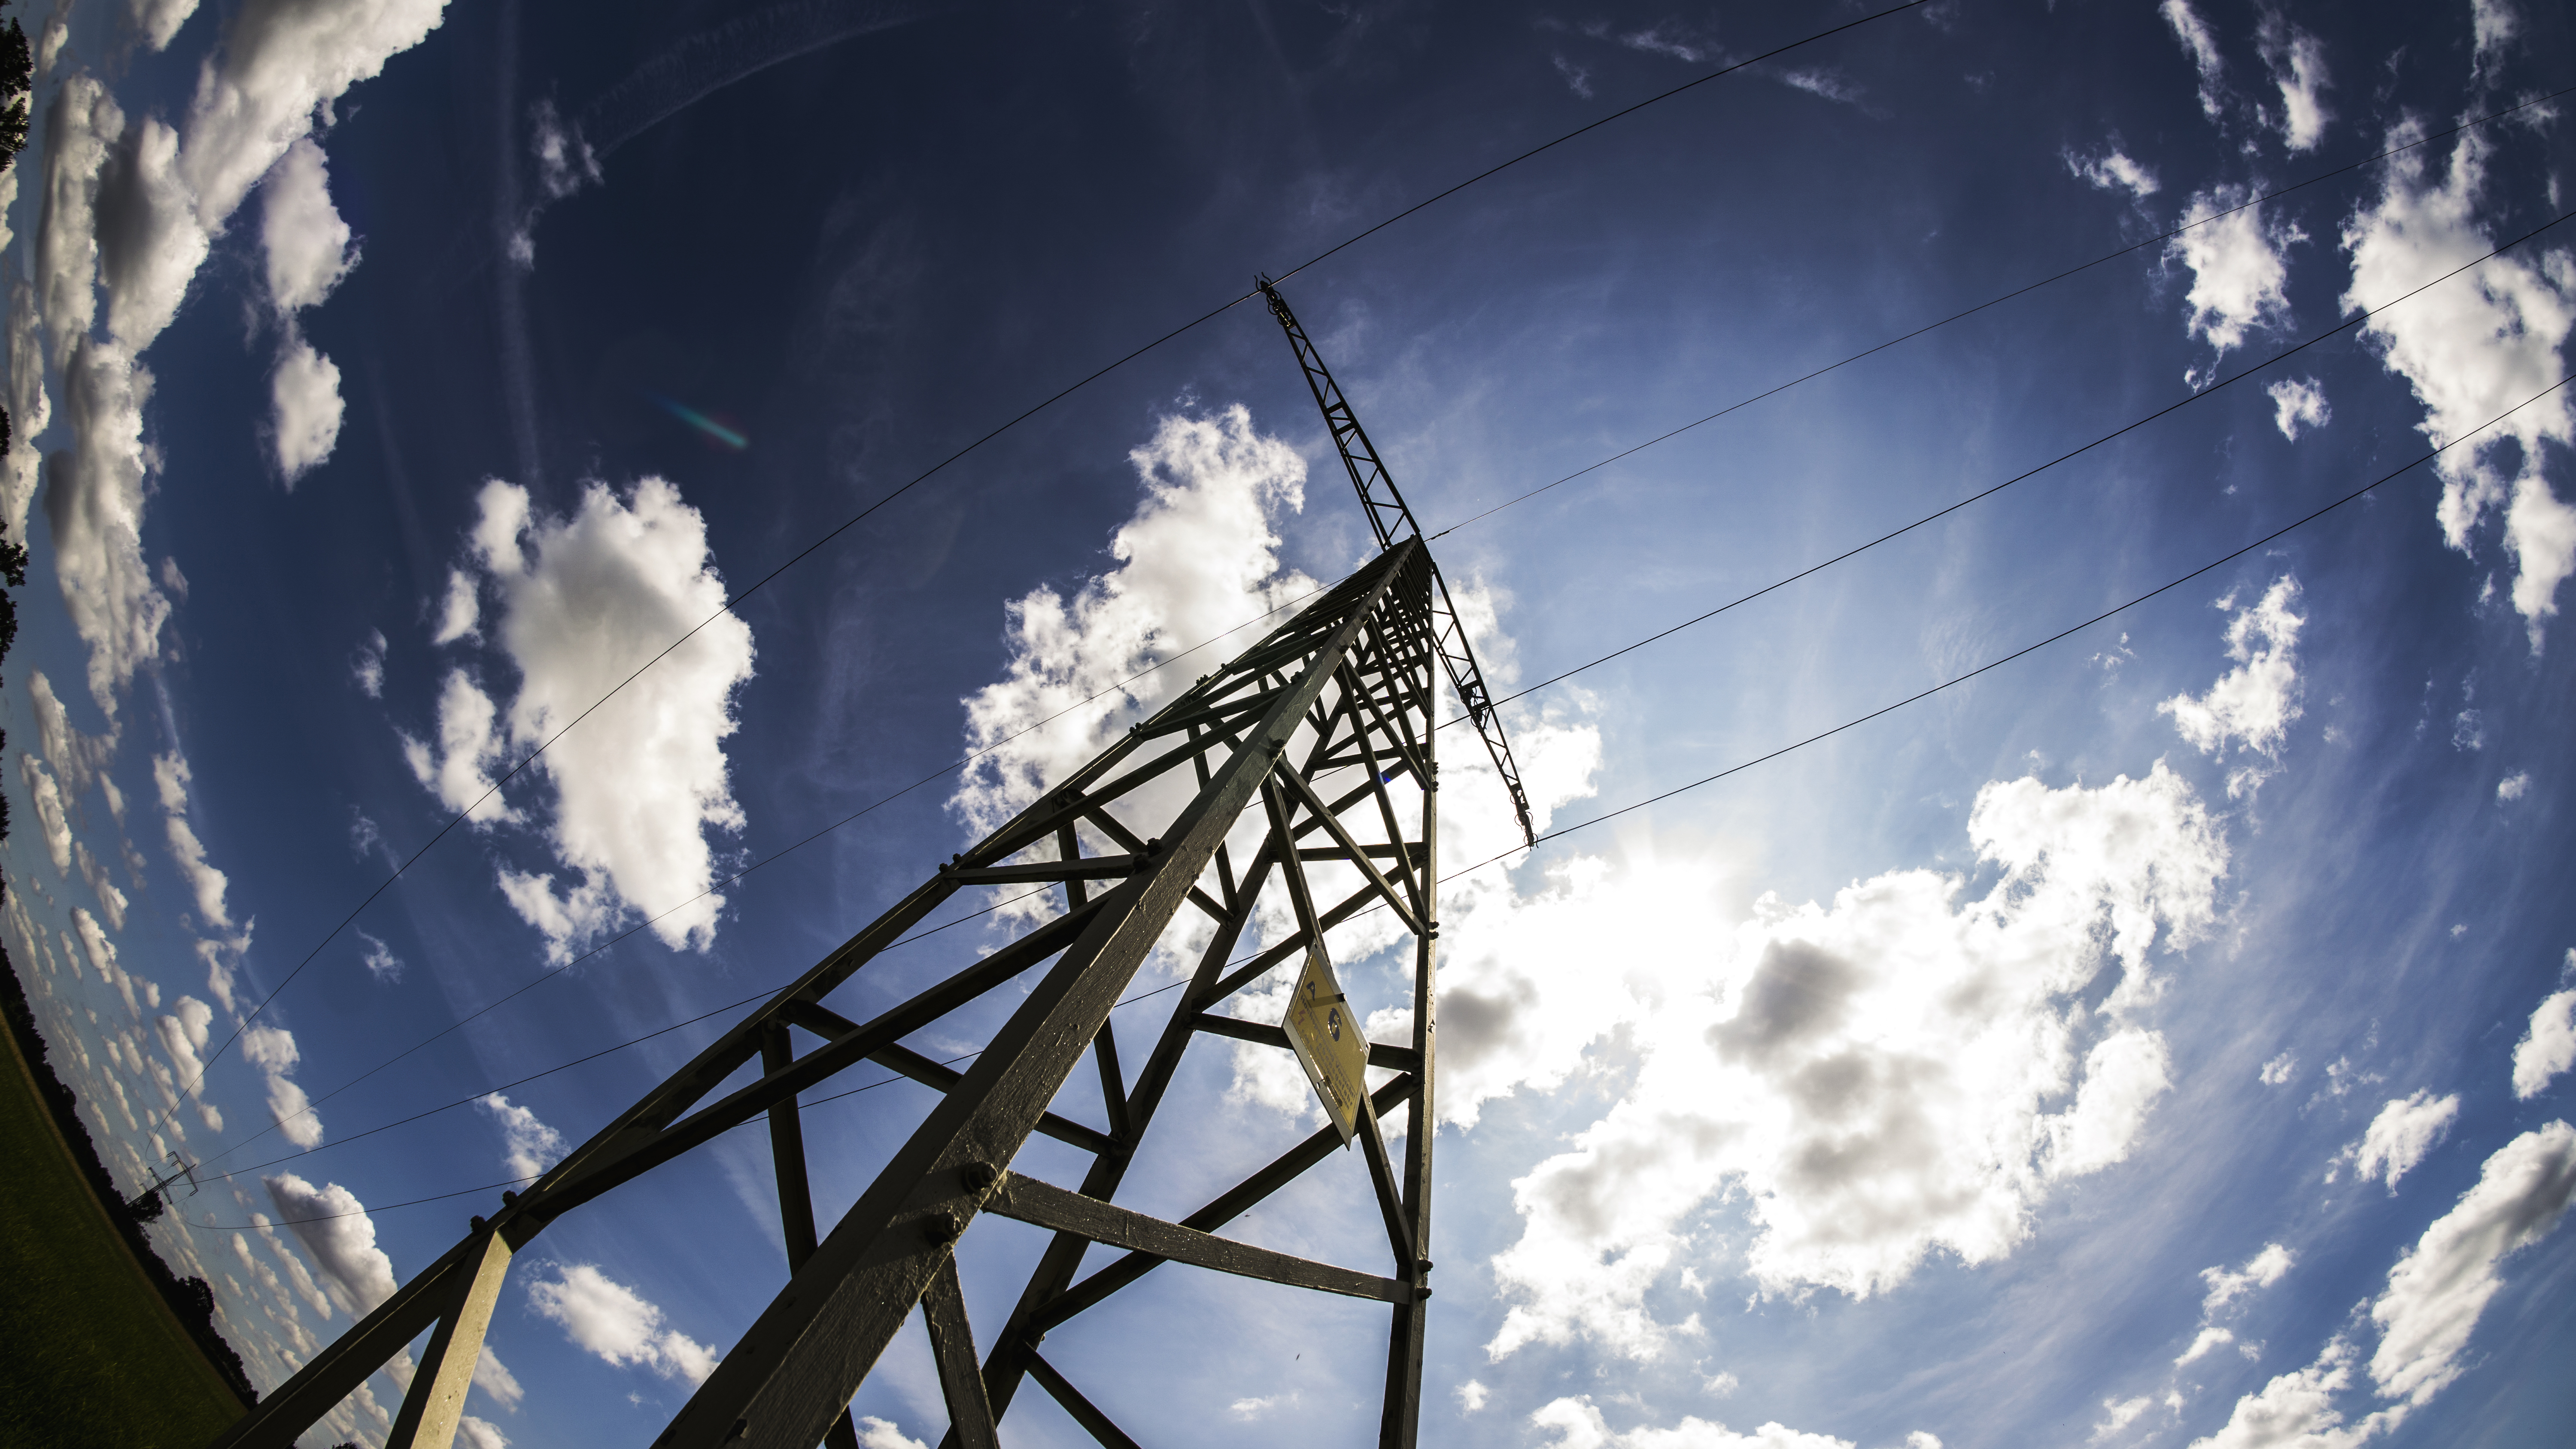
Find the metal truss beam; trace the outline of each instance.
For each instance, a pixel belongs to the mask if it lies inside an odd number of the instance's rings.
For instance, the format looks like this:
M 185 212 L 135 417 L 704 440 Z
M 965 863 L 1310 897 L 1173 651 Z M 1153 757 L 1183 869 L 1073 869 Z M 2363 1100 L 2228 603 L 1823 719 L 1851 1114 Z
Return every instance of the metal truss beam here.
M 807 1449 L 819 1442 L 855 1449 L 850 1398 L 917 1307 L 929 1334 L 958 1449 L 984 1449 L 1029 1377 L 1104 1445 L 1135 1441 L 1037 1352 L 1038 1341 L 1166 1262 L 1387 1304 L 1392 1315 L 1382 1443 L 1411 1445 L 1418 1413 L 1422 1315 L 1427 1297 L 1437 767 L 1432 758 L 1436 572 L 1421 540 L 1404 538 L 1229 665 L 1209 675 L 948 864 L 638 1101 L 379 1306 L 215 1442 L 283 1449 L 424 1332 L 430 1336 L 390 1439 L 396 1449 L 449 1446 L 511 1258 L 556 1219 L 753 1120 L 766 1118 L 790 1276 L 655 1443 L 679 1449 Z M 1193 1042 L 1212 1036 L 1285 1047 L 1281 1028 L 1223 1012 L 1228 998 L 1373 906 L 1414 936 L 1413 1041 L 1371 1044 L 1370 1065 L 1397 1073 L 1375 1089 L 1357 1131 L 1390 1258 L 1382 1273 L 1310 1260 L 1221 1237 L 1225 1225 L 1303 1173 L 1339 1155 L 1335 1130 L 1316 1133 L 1192 1215 L 1171 1223 L 1115 1203 Z M 828 1231 L 815 1219 L 798 1096 L 869 1062 L 939 1093 L 920 1124 Z M 824 999 L 959 892 L 1032 887 L 1062 891 L 1051 918 L 907 1000 L 855 1021 Z M 978 1351 L 955 1264 L 962 1237 L 987 1212 L 1053 1233 L 1018 1303 Z M 1185 908 L 1209 918 L 1206 945 L 1130 1085 L 1109 1013 Z M 904 1042 L 963 1008 L 993 998 L 1014 1003 L 971 1066 L 957 1072 Z M 1028 1137 L 1043 1134 L 1092 1156 L 1078 1189 L 1012 1170 Z M 1287 893 L 1294 932 L 1227 969 L 1270 891 Z M 1087 1055 L 1096 1070 L 1105 1128 L 1082 1123 L 1057 1101 Z M 1312 894 L 1309 868 L 1358 884 L 1328 908 Z M 1379 1116 L 1408 1110 L 1402 1162 L 1391 1156 Z M 1201 1425 L 1139 1425 L 1167 1442 L 1209 1437 Z M 1082 1277 L 1084 1255 L 1097 1246 L 1120 1254 Z

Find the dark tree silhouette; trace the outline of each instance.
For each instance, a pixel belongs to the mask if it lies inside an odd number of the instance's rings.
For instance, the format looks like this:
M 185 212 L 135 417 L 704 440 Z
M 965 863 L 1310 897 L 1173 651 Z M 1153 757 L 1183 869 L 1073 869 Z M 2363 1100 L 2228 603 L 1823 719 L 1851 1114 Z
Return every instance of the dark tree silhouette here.
M 5 109 L 0 111 L 0 171 L 12 163 L 26 142 L 33 77 L 32 57 L 29 43 L 18 20 L 12 17 L 0 31 L 0 96 L 9 98 Z

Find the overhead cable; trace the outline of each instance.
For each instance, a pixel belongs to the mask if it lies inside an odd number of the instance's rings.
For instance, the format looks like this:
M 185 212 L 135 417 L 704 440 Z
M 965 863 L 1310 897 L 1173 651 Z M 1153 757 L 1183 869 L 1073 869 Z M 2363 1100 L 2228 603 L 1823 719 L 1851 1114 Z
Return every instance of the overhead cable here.
M 688 641 L 795 566 L 866 519 L 1008 431 L 1109 374 L 1260 294 L 1257 289 L 1240 294 L 1101 366 L 1000 423 L 860 509 L 742 589 L 545 738 L 535 748 L 499 775 L 471 805 L 455 814 L 327 932 L 200 1063 L 197 1073 L 181 1090 L 184 1099 L 278 995 L 409 868 L 573 728 Z M 1931 0 L 1907 0 L 1717 69 L 1576 128 L 1477 173 L 1358 232 L 1279 275 L 1292 277 L 1358 242 L 1484 180 L 1595 129 L 1730 74 L 1885 17 L 1921 7 Z M 180 1106 L 175 1101 L 154 1125 L 165 1124 Z

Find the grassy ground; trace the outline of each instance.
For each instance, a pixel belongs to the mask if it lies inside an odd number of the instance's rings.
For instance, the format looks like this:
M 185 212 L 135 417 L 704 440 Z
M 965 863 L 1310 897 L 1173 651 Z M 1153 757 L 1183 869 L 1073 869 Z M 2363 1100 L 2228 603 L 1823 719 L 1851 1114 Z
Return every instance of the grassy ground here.
M 120 1449 L 199 1449 L 242 1413 L 240 1404 L 152 1285 L 83 1179 L 41 1099 L 12 1034 L 0 1030 L 0 1158 L 7 1185 L 0 1193 L 0 1449 L 116 1446 Z

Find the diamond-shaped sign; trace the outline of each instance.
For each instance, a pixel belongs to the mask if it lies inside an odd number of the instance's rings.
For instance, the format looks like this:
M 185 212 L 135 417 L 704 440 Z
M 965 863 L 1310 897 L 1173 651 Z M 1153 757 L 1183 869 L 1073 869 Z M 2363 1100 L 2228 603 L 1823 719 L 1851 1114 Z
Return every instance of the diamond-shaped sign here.
M 1282 1026 L 1347 1148 L 1355 1131 L 1359 1113 L 1367 1095 L 1365 1075 L 1369 1046 L 1322 950 L 1311 947 Z

